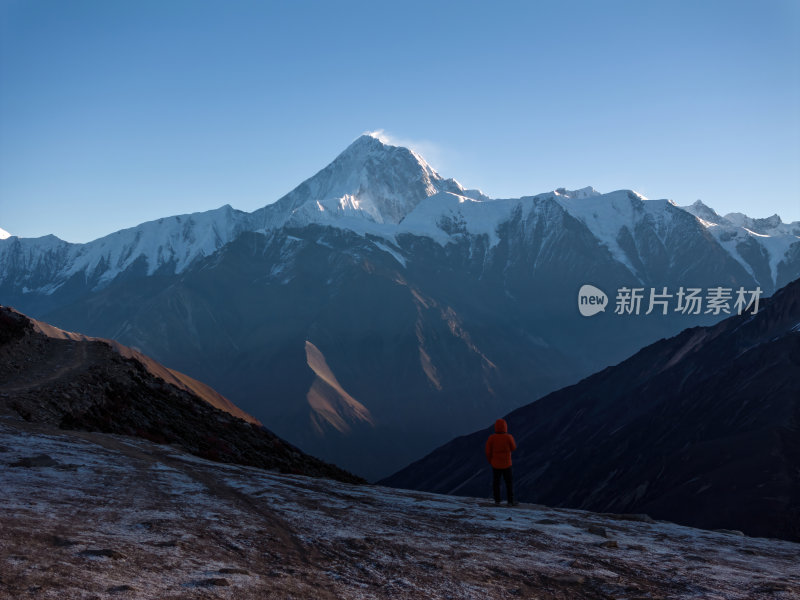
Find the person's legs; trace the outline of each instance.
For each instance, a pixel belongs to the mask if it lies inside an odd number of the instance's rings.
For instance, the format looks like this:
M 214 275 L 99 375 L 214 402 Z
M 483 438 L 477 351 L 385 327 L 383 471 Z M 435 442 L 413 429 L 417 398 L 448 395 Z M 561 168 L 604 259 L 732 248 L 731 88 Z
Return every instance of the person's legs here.
M 507 494 L 507 500 L 510 505 L 514 504 L 513 486 L 512 475 L 512 468 L 510 467 L 503 470 L 503 477 L 505 481 L 506 490 Z
M 501 502 L 500 481 L 503 471 L 498 469 L 493 468 L 493 494 L 495 502 L 499 504 Z

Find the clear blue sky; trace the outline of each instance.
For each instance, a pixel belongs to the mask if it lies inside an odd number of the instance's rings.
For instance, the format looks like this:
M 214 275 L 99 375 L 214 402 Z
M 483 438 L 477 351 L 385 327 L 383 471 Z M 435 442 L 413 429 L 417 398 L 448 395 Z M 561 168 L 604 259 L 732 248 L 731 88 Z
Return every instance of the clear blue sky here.
M 797 0 L 723 1 L 667 1 L 393 2 L 186 0 L 0 0 L 0 227 L 23 237 L 53 234 L 70 241 L 85 241 L 154 218 L 215 208 L 227 203 L 248 212 L 273 201 L 322 168 L 363 131 L 380 129 L 417 147 L 441 173 L 499 198 L 591 185 L 602 191 L 631 187 L 652 198 L 670 198 L 683 205 L 700 198 L 719 212 L 741 211 L 757 217 L 778 213 L 786 220 L 800 220 L 800 4 Z

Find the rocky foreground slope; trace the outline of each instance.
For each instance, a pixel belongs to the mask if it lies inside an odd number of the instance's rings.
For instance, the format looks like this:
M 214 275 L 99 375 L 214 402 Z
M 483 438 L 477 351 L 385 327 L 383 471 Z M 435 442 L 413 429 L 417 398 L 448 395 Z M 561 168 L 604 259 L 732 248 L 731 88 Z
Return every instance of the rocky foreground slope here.
M 573 599 L 647 599 L 666 598 L 787 599 L 800 597 L 800 545 L 783 541 L 749 538 L 735 532 L 702 531 L 632 515 L 616 516 L 522 504 L 517 508 L 495 507 L 483 500 L 348 484 L 202 460 L 173 447 L 117 435 L 58 430 L 7 416 L 0 418 L 0 598 L 42 598 L 233 599 L 436 598 L 484 600 L 506 598 Z
M 62 331 L 31 319 L 12 309 L 0 306 L 0 413 L 68 429 L 77 429 L 130 435 L 179 446 L 198 456 L 224 462 L 243 464 L 314 476 L 322 476 L 356 482 L 360 479 L 334 466 L 305 454 L 264 428 L 260 423 L 205 385 L 168 369 L 137 352 L 108 340 L 100 340 Z

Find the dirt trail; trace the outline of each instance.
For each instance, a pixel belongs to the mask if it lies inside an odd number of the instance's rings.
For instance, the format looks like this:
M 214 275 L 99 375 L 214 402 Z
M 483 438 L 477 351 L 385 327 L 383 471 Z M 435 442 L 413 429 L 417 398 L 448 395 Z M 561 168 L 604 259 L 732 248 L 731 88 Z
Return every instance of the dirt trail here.
M 278 514 L 248 495 L 226 484 L 213 474 L 178 458 L 174 450 L 149 444 L 145 446 L 136 440 L 119 436 L 111 436 L 94 432 L 72 431 L 69 436 L 94 444 L 125 457 L 136 467 L 136 471 L 126 476 L 125 482 L 115 481 L 114 485 L 124 492 L 116 497 L 119 505 L 133 507 L 140 498 L 161 499 L 158 503 L 169 504 L 169 500 L 164 500 L 164 489 L 152 476 L 152 470 L 163 465 L 180 473 L 187 479 L 203 487 L 204 493 L 209 495 L 221 506 L 232 507 L 246 515 L 249 522 L 262 524 L 281 540 L 283 547 L 292 551 L 305 563 L 310 564 L 308 549 L 298 542 L 296 532 Z M 47 427 L 34 424 L 26 424 L 28 429 L 34 431 L 48 431 Z
M 178 458 L 171 451 L 149 456 L 153 462 L 159 462 L 181 473 L 190 480 L 204 487 L 206 492 L 221 506 L 231 507 L 243 514 L 249 523 L 257 523 L 268 531 L 271 537 L 277 539 L 282 547 L 292 558 L 291 563 L 299 562 L 306 566 L 319 562 L 321 556 L 314 546 L 308 547 L 299 541 L 297 532 L 276 512 L 272 510 L 264 503 L 223 482 L 219 477 L 205 469 L 198 468 Z M 131 490 L 134 495 L 140 494 L 139 490 Z

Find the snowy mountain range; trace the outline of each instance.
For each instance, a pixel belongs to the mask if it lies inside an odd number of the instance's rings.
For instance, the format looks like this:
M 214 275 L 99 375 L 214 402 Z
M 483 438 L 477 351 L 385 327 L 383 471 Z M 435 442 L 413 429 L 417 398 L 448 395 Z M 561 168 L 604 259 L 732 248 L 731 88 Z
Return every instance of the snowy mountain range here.
M 775 283 L 778 279 L 778 270 L 782 263 L 789 263 L 797 258 L 798 248 L 797 243 L 800 238 L 800 222 L 783 223 L 777 214 L 761 219 L 753 219 L 741 213 L 730 213 L 722 217 L 700 200 L 690 205 L 682 208 L 697 217 L 700 222 L 731 255 L 758 281 L 770 278 Z
M 629 189 L 602 194 L 589 187 L 574 191 L 559 189 L 548 193 L 514 199 L 490 199 L 478 190 L 465 190 L 455 179 L 443 179 L 421 156 L 406 148 L 388 145 L 368 134 L 357 139 L 329 165 L 276 202 L 249 214 L 226 206 L 210 211 L 164 218 L 122 230 L 86 244 L 72 244 L 49 235 L 41 238 L 17 238 L 0 229 L 0 285 L 5 290 L 50 294 L 77 275 L 97 290 L 131 268 L 143 269 L 148 276 L 162 270 L 179 274 L 199 259 L 210 255 L 246 231 L 264 233 L 287 227 L 299 228 L 313 224 L 338 228 L 383 239 L 387 245 L 377 246 L 394 255 L 402 265 L 406 258 L 396 249 L 398 235 L 425 236 L 444 246 L 465 235 L 486 237 L 491 248 L 499 242 L 498 228 L 518 214 L 528 216 L 551 203 L 585 225 L 600 244 L 639 281 L 643 278 L 637 267 L 639 249 L 627 246 L 628 234 L 644 223 L 655 225 L 661 242 L 681 209 L 696 217 L 698 222 L 763 288 L 772 291 L 788 281 L 785 276 L 800 257 L 800 222 L 783 223 L 778 215 L 757 220 L 736 212 L 722 217 L 700 201 L 682 208 L 667 200 L 649 200 Z
M 766 296 L 800 276 L 799 224 L 716 215 L 698 204 L 683 209 L 666 200 L 648 200 L 633 191 L 560 190 L 514 199 L 492 199 L 437 174 L 418 154 L 367 135 L 357 139 L 325 168 L 274 203 L 248 214 L 231 208 L 160 219 L 83 244 L 71 244 L 53 237 L 0 239 L 0 302 L 65 329 L 113 339 L 140 349 L 163 364 L 203 380 L 293 444 L 369 478 L 388 475 L 455 436 L 479 428 L 496 417 L 625 358 L 647 344 L 691 326 L 717 322 L 724 314 L 617 315 L 610 309 L 587 320 L 577 311 L 577 292 L 587 282 L 610 294 L 624 286 L 676 290 L 682 286 L 761 289 Z

